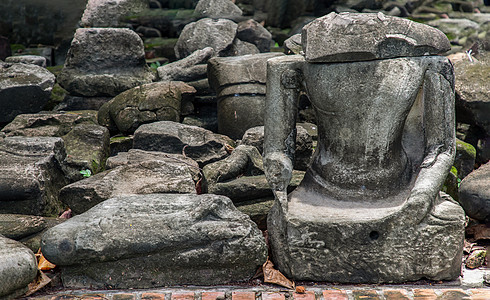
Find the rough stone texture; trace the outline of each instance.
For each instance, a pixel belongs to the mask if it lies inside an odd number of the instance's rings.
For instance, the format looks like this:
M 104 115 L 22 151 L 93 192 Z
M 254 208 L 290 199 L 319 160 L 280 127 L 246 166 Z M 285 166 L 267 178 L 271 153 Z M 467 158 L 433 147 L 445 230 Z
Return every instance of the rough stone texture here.
M 455 86 L 456 92 L 456 102 L 458 113 L 458 120 L 471 124 L 476 125 L 484 129 L 488 136 L 490 133 L 490 104 L 490 55 L 482 56 L 478 61 L 470 62 L 466 57 L 463 59 L 453 59 L 451 60 L 454 65 L 456 80 Z
M 95 205 L 112 197 L 134 194 L 175 193 L 196 193 L 195 184 L 193 177 L 194 172 L 191 168 L 197 168 L 197 163 L 190 165 L 186 163 L 184 159 L 181 160 L 177 157 L 151 156 L 146 154 L 146 160 L 141 160 L 131 161 L 124 165 L 120 165 L 108 170 L 85 179 L 66 186 L 61 189 L 59 199 L 64 203 L 70 207 L 75 214 L 80 214 L 86 211 Z
M 21 63 L 32 64 L 37 65 L 41 67 L 46 67 L 47 63 L 46 62 L 46 58 L 42 56 L 34 55 L 20 55 L 18 56 L 11 56 L 6 58 L 4 62 L 11 63 Z
M 443 18 L 427 22 L 427 24 L 440 30 L 446 34 L 458 37 L 462 37 L 468 29 L 471 30 L 476 30 L 480 27 L 478 23 L 467 19 L 447 18 Z
M 110 136 L 107 128 L 94 124 L 81 124 L 76 126 L 67 134 L 62 137 L 64 141 L 67 156 L 64 164 L 66 168 L 65 171 L 66 176 L 72 181 L 79 180 L 83 178 L 79 171 L 89 169 L 93 175 L 94 174 L 105 169 L 105 161 L 109 155 L 109 150 Z
M 106 108 L 101 109 L 98 116 L 99 122 L 109 128 L 112 123 L 117 127 L 118 131 L 126 135 L 131 134 L 142 124 L 160 121 L 170 121 L 179 122 L 182 108 L 186 103 L 190 103 L 196 91 L 194 88 L 182 82 L 165 81 L 146 84 L 130 89 L 120 94 L 105 104 Z M 109 116 L 102 114 L 107 114 L 108 112 Z
M 248 128 L 263 125 L 263 114 L 265 97 L 266 65 L 267 60 L 273 57 L 283 56 L 279 53 L 262 53 L 264 54 L 249 55 L 234 57 L 217 57 L 213 58 L 208 61 L 208 80 L 211 86 L 216 92 L 218 96 L 218 132 L 227 135 L 234 139 L 239 139 Z
M 134 138 L 133 148 L 151 151 L 159 151 L 168 153 L 181 154 L 193 159 L 198 162 L 200 166 L 222 159 L 228 156 L 227 146 L 234 146 L 234 142 L 226 136 L 214 133 L 208 130 L 198 127 L 167 121 L 162 121 L 149 124 L 145 124 L 141 126 L 135 131 Z
M 42 242 L 42 252 L 49 261 L 61 266 L 63 284 L 68 287 L 121 288 L 144 288 L 186 284 L 209 285 L 248 280 L 265 261 L 267 256 L 267 247 L 261 233 L 249 217 L 239 212 L 228 198 L 209 194 L 200 195 L 152 194 L 150 195 L 137 195 L 113 198 L 103 202 L 81 215 L 76 216 L 46 232 Z
M 308 63 L 301 55 L 271 58 L 268 62 L 264 154 L 264 171 L 276 198 L 275 203 L 268 216 L 268 232 L 276 267 L 291 279 L 358 283 L 401 282 L 424 278 L 436 280 L 451 280 L 460 276 L 462 251 L 464 236 L 464 213 L 461 207 L 448 196 L 439 192 L 455 157 L 454 80 L 452 65 L 445 57 L 435 56 L 395 58 L 351 63 Z M 317 114 L 319 139 L 315 154 L 300 186 L 287 196 L 286 187 L 291 178 L 298 99 L 303 86 Z M 317 46 L 330 49 L 324 43 Z M 382 114 L 387 108 L 391 114 Z
M 37 274 L 37 262 L 33 252 L 19 242 L 6 238 L 0 235 L 0 259 L 2 262 L 0 265 L 0 296 L 3 299 L 14 299 L 19 297 L 27 291 L 27 287 L 30 282 L 34 280 Z
M 87 4 L 80 23 L 81 27 L 124 27 L 128 23 L 124 21 L 124 17 L 137 14 L 141 12 L 149 7 L 149 0 L 88 0 Z
M 243 11 L 230 0 L 200 0 L 195 7 L 194 14 L 199 17 L 218 18 L 229 18 L 233 19 L 242 15 Z
M 243 41 L 248 42 L 254 44 L 258 48 L 260 52 L 270 52 L 272 40 L 272 36 L 270 32 L 266 29 L 259 23 L 252 19 L 251 19 L 238 23 L 237 34 L 237 38 Z
M 308 166 L 312 156 L 313 152 L 313 143 L 312 136 L 308 132 L 308 131 L 301 126 L 297 126 L 296 129 L 295 155 L 294 160 L 294 169 L 299 170 L 306 170 Z M 264 135 L 264 126 L 258 126 L 249 129 L 245 132 L 242 138 L 240 143 L 244 145 L 249 145 L 254 146 L 258 149 L 261 154 L 263 153 Z
M 456 141 L 456 155 L 454 165 L 457 170 L 457 177 L 461 179 L 465 178 L 469 174 L 473 171 L 475 163 L 476 155 L 476 149 L 470 144 L 464 142 L 458 139 Z
M 223 52 L 222 56 L 241 56 L 246 55 L 257 54 L 261 52 L 259 50 L 254 44 L 242 41 L 239 39 L 235 39 L 230 49 L 224 52 Z
M 175 62 L 167 64 L 157 68 L 159 81 L 183 81 L 187 82 L 201 79 L 206 78 L 206 63 L 214 54 L 214 49 L 210 47 L 203 48 L 205 49 L 195 51 L 191 54 L 184 58 Z
M 41 231 L 46 228 L 47 225 L 44 217 L 27 215 L 11 214 L 0 214 L 0 235 L 11 239 L 18 240 L 25 237 L 36 233 Z
M 300 54 L 303 50 L 302 44 L 301 41 L 301 34 L 295 34 L 284 41 L 284 45 L 283 46 L 285 50 L 285 54 Z
M 58 215 L 62 210 L 62 204 L 58 200 L 58 193 L 60 188 L 68 183 L 61 169 L 60 163 L 64 161 L 66 155 L 62 139 L 50 137 L 6 137 L 0 143 L 0 213 L 6 213 L 36 215 L 50 216 L 51 215 Z
M 305 57 L 308 62 L 339 62 L 381 59 L 408 56 L 416 56 L 440 54 L 450 50 L 450 43 L 444 33 L 430 26 L 397 17 L 387 16 L 381 13 L 368 13 L 364 14 L 348 13 L 331 13 L 326 16 L 319 18 L 302 28 L 302 43 L 305 53 Z
M 96 111 L 78 111 L 76 112 L 42 112 L 35 114 L 24 114 L 16 116 L 14 120 L 5 126 L 1 131 L 7 136 L 44 136 L 61 137 L 71 131 L 76 125 L 85 123 L 96 124 Z
M 459 201 L 468 216 L 474 219 L 484 222 L 490 222 L 490 163 L 486 163 L 463 179 L 459 189 Z
M 41 111 L 44 106 L 49 100 L 55 81 L 55 76 L 44 68 L 35 65 L 18 63 L 0 63 L 0 123 L 6 123 L 12 121 L 17 115 L 25 113 L 33 113 Z
M 90 110 L 94 110 L 98 111 L 102 105 L 111 100 L 113 97 L 79 97 L 75 96 L 67 95 L 62 102 L 56 105 L 53 109 L 53 111 L 71 111 Z
M 215 50 L 215 54 L 218 55 L 231 46 L 235 38 L 238 25 L 232 21 L 224 19 L 217 19 L 205 18 L 198 21 L 186 25 L 182 31 L 175 46 L 175 54 L 178 59 L 182 59 L 197 50 L 203 49 L 207 47 L 211 47 Z
M 120 28 L 79 28 L 75 33 L 63 70 L 57 77 L 59 84 L 71 94 L 85 96 L 114 96 L 126 90 L 152 81 L 154 76 L 147 66 L 145 60 L 143 43 L 140 37 L 134 32 L 128 29 Z

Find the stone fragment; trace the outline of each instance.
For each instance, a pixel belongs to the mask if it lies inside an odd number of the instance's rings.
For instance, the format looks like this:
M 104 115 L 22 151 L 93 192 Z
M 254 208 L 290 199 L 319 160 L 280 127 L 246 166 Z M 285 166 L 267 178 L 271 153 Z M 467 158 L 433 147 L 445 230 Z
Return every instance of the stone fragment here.
M 466 258 L 465 262 L 465 266 L 470 269 L 473 269 L 481 267 L 484 264 L 486 255 L 486 250 L 475 250 Z
M 457 174 L 458 178 L 462 179 L 472 172 L 474 168 L 476 156 L 476 149 L 470 144 L 462 141 L 456 138 L 456 155 L 454 165 L 458 171 Z
M 62 211 L 62 205 L 58 198 L 59 189 L 68 183 L 64 175 L 61 169 L 61 163 L 65 158 L 65 150 L 62 138 L 46 137 L 7 137 L 0 141 L 0 213 L 25 214 L 29 215 L 56 216 Z
M 470 124 L 476 125 L 484 129 L 487 135 L 490 135 L 490 106 L 490 99 L 489 95 L 490 87 L 490 56 L 483 56 L 477 61 L 470 62 L 468 58 L 462 59 L 453 59 L 451 60 L 454 65 L 456 81 L 455 80 L 456 100 L 456 108 L 458 112 L 458 119 L 465 118 L 460 121 Z
M 459 201 L 468 216 L 474 219 L 484 222 L 490 222 L 490 163 L 486 163 L 471 173 L 462 180 L 459 190 Z
M 67 95 L 62 102 L 56 105 L 53 109 L 53 111 L 74 111 L 89 110 L 93 110 L 98 111 L 102 105 L 111 100 L 113 97 L 82 97 Z
M 76 126 L 67 134 L 62 137 L 63 138 L 67 155 L 66 159 L 64 163 L 66 176 L 72 181 L 83 179 L 82 174 L 80 174 L 80 170 L 90 170 L 91 174 L 97 173 L 105 169 L 105 161 L 109 155 L 109 147 L 110 137 L 108 129 L 102 126 L 94 124 L 81 124 Z
M 291 55 L 292 54 L 300 54 L 303 50 L 303 48 L 301 42 L 301 34 L 295 34 L 284 41 L 284 45 L 283 45 L 285 52 L 285 54 Z
M 0 297 L 3 299 L 16 299 L 23 295 L 28 289 L 28 284 L 34 280 L 38 271 L 36 258 L 33 252 L 19 242 L 6 238 L 0 235 L 0 261 L 3 261 L 0 265 Z
M 249 217 L 238 211 L 228 198 L 209 194 L 201 195 L 152 194 L 148 195 L 134 195 L 114 198 L 104 201 L 83 214 L 76 216 L 49 230 L 44 234 L 42 242 L 42 252 L 49 261 L 61 266 L 63 283 L 67 287 L 121 288 L 146 288 L 180 284 L 208 285 L 249 280 L 255 273 L 257 268 L 265 262 L 267 255 L 267 247 L 261 233 Z
M 67 134 L 69 132 L 77 125 L 86 123 L 93 124 L 97 123 L 95 111 L 79 111 L 75 112 L 42 112 L 35 114 L 24 114 L 16 116 L 14 120 L 5 126 L 1 131 L 7 136 L 43 136 L 60 137 Z
M 195 7 L 194 14 L 198 17 L 219 18 L 228 19 L 226 18 L 233 19 L 242 15 L 243 11 L 230 0 L 200 0 Z
M 113 197 L 134 194 L 175 193 L 186 193 L 195 194 L 196 190 L 194 178 L 198 178 L 199 169 L 196 162 L 181 155 L 137 150 L 131 150 L 131 152 L 118 154 L 115 158 L 111 158 L 108 170 L 85 179 L 66 186 L 61 189 L 59 199 L 71 208 L 74 214 L 81 214 L 101 202 Z
M 203 48 L 205 49 L 195 51 L 191 54 L 184 58 L 175 62 L 167 64 L 157 68 L 158 76 L 159 81 L 182 81 L 187 82 L 201 79 L 206 78 L 206 64 L 209 58 L 211 58 L 214 54 L 214 49 L 210 47 Z
M 38 216 L 27 215 L 13 214 L 0 214 L 0 234 L 7 238 L 18 240 L 25 237 L 30 235 L 41 231 L 46 228 L 47 224 L 45 218 Z
M 79 28 L 75 33 L 63 70 L 58 76 L 57 80 L 62 87 L 72 94 L 83 96 L 114 96 L 126 90 L 152 81 L 154 76 L 147 66 L 145 60 L 143 43 L 140 37 L 133 31 L 123 28 Z
M 473 30 L 478 30 L 480 26 L 477 22 L 472 21 L 468 19 L 458 18 L 438 18 L 438 19 L 427 22 L 427 25 L 434 27 L 446 34 L 446 35 L 455 37 L 460 38 L 467 34 L 468 31 Z
M 263 125 L 263 112 L 265 104 L 265 98 L 266 64 L 268 59 L 284 55 L 280 53 L 263 53 L 261 54 L 249 55 L 233 57 L 214 57 L 208 61 L 208 80 L 212 88 L 216 91 L 218 98 L 218 132 L 229 136 L 234 139 L 239 139 L 248 128 Z
M 363 14 L 347 13 L 331 13 L 323 17 L 319 18 L 303 27 L 302 36 L 302 43 L 305 53 L 305 57 L 308 62 L 340 62 L 382 59 L 409 56 L 419 56 L 440 54 L 450 50 L 450 43 L 446 36 L 440 31 L 430 26 L 397 17 L 387 16 L 382 13 L 367 13 Z
M 80 22 L 81 27 L 124 27 L 127 23 L 124 18 L 141 12 L 149 7 L 149 0 L 88 0 L 88 1 Z
M 124 134 L 133 134 L 136 129 L 142 124 L 160 121 L 172 121 L 176 122 L 180 121 L 181 109 L 186 103 L 190 103 L 193 98 L 195 92 L 194 88 L 182 82 L 162 81 L 143 85 L 133 88 L 122 93 L 103 105 L 107 108 L 100 108 L 98 118 L 102 124 L 110 128 L 112 123 L 117 127 L 118 131 Z M 107 117 L 102 114 L 109 114 Z
M 294 169 L 299 170 L 306 170 L 310 162 L 313 151 L 313 143 L 312 136 L 308 132 L 308 131 L 301 126 L 297 126 L 296 129 L 295 157 L 294 164 Z M 249 129 L 245 132 L 242 138 L 240 143 L 244 145 L 249 145 L 254 146 L 258 149 L 260 153 L 263 153 L 264 133 L 264 126 L 258 126 Z
M 12 63 L 4 63 L 0 62 L 0 123 L 7 123 L 13 120 L 17 115 L 25 113 L 33 113 L 41 111 L 44 106 L 49 100 L 55 81 L 55 76 L 44 68 L 32 64 Z
M 260 52 L 270 52 L 272 40 L 272 36 L 270 32 L 266 29 L 259 23 L 252 19 L 251 19 L 238 23 L 237 33 L 236 37 L 244 42 L 248 42 L 254 44 L 258 48 Z
M 232 44 L 230 49 L 224 52 L 222 56 L 239 56 L 255 54 L 259 54 L 260 52 L 259 50 L 254 44 L 242 41 L 239 39 L 235 39 Z
M 198 127 L 167 121 L 162 121 L 149 124 L 145 124 L 141 126 L 135 131 L 134 138 L 133 148 L 151 151 L 159 151 L 167 153 L 182 154 L 197 161 L 200 166 L 222 159 L 228 156 L 228 146 L 234 146 L 234 142 L 229 137 L 211 132 L 211 131 Z
M 11 63 L 21 63 L 32 64 L 37 65 L 41 67 L 46 67 L 47 65 L 47 61 L 45 57 L 36 55 L 21 55 L 17 56 L 11 56 L 6 58 L 4 62 Z
M 225 50 L 231 46 L 235 38 L 238 25 L 232 21 L 224 19 L 217 19 L 205 18 L 198 21 L 188 24 L 184 27 L 175 46 L 175 54 L 178 59 L 182 59 L 197 50 L 203 49 L 207 47 L 211 47 L 215 50 L 215 54 L 219 56 L 221 52 Z

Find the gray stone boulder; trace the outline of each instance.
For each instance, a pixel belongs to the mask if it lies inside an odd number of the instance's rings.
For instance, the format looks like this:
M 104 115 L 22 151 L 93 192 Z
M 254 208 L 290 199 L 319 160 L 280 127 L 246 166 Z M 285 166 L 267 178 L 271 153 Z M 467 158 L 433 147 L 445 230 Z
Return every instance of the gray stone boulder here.
M 214 49 L 210 47 L 203 48 L 205 49 L 195 51 L 191 54 L 177 61 L 176 61 L 157 68 L 159 82 L 160 81 L 185 81 L 183 82 L 193 81 L 201 79 L 206 78 L 206 64 L 209 58 L 214 57 Z
M 47 227 L 47 223 L 44 217 L 38 216 L 27 215 L 13 214 L 0 214 L 0 234 L 7 238 L 18 240 L 25 237 L 36 233 L 41 231 Z
M 397 17 L 387 16 L 382 13 L 367 13 L 363 14 L 351 13 L 332 13 L 317 19 L 302 28 L 302 43 L 305 53 L 305 57 L 308 62 L 339 62 L 368 60 L 440 54 L 451 49 L 449 41 L 441 31 L 430 26 Z
M 124 134 L 133 134 L 136 129 L 142 124 L 160 121 L 170 121 L 179 122 L 182 109 L 187 104 L 191 102 L 196 91 L 194 88 L 182 82 L 170 81 L 163 81 L 142 85 L 123 92 L 105 104 L 99 111 L 98 117 L 99 123 L 111 129 L 113 124 L 116 126 L 118 131 Z
M 196 126 L 187 125 L 168 121 L 162 121 L 149 124 L 144 124 L 137 129 L 134 134 L 133 148 L 151 151 L 158 151 L 167 153 L 182 154 L 197 161 L 201 167 L 202 166 L 224 158 L 229 155 L 230 147 L 235 145 L 234 141 L 227 137 Z
M 229 0 L 200 0 L 197 4 L 195 8 L 194 13 L 197 17 L 220 18 L 226 18 L 233 19 L 242 16 L 243 13 L 242 10 L 231 1 Z
M 189 23 L 184 27 L 174 48 L 176 57 L 182 59 L 197 50 L 203 49 L 207 47 L 211 47 L 215 50 L 215 54 L 219 56 L 221 52 L 227 50 L 232 44 L 235 38 L 238 25 L 231 20 L 223 19 L 217 19 L 205 18 L 195 22 Z
M 55 82 L 55 76 L 44 68 L 32 64 L 12 63 L 4 63 L 0 62 L 0 107 L 2 107 L 0 115 L 0 123 L 7 123 L 13 120 L 17 115 L 25 113 L 33 113 L 41 111 L 48 101 Z
M 482 222 L 490 222 L 490 163 L 486 163 L 463 179 L 459 188 L 459 201 L 468 216 Z
M 16 116 L 14 120 L 5 126 L 1 131 L 7 136 L 42 136 L 61 137 L 71 131 L 76 125 L 88 123 L 91 124 L 97 124 L 96 111 L 78 111 L 76 112 L 42 112 L 34 114 L 23 114 Z
M 292 36 L 285 40 L 283 45 L 285 54 L 291 55 L 294 54 L 300 54 L 303 50 L 302 44 L 301 41 L 301 34 L 296 34 Z
M 448 36 L 451 37 L 451 41 L 459 43 L 465 38 L 465 39 L 469 36 L 474 32 L 479 30 L 480 26 L 478 23 L 465 18 L 440 18 L 427 22 L 427 24 L 443 32 Z
M 260 53 L 259 49 L 253 44 L 248 42 L 241 41 L 240 39 L 235 39 L 232 44 L 230 49 L 225 51 L 222 56 L 240 56 Z
M 11 56 L 6 58 L 4 62 L 11 63 L 21 63 L 32 64 L 37 65 L 41 67 L 46 67 L 47 65 L 47 61 L 45 57 L 37 55 L 21 55 L 17 56 Z
M 5 299 L 13 299 L 18 298 L 28 291 L 28 284 L 32 282 L 36 277 L 38 271 L 36 258 L 33 252 L 19 242 L 6 238 L 0 235 L 0 259 L 2 262 L 0 265 L 0 298 Z
M 113 197 L 134 194 L 171 193 L 196 194 L 196 185 L 194 178 L 198 177 L 199 169 L 198 164 L 194 161 L 181 155 L 173 155 L 157 152 L 149 152 L 138 150 L 132 150 L 126 153 L 120 153 L 115 157 L 111 158 L 108 165 L 110 169 L 63 187 L 60 191 L 59 199 L 73 210 L 73 214 L 81 214 L 97 204 Z
M 267 259 L 267 247 L 261 233 L 249 217 L 237 210 L 228 198 L 211 194 L 201 195 L 153 194 L 149 195 L 136 195 L 114 198 L 104 201 L 83 214 L 76 216 L 46 232 L 42 241 L 42 252 L 49 261 L 61 267 L 61 276 L 65 287 L 121 288 L 145 288 L 187 284 L 200 285 L 208 285 L 249 280 Z
M 53 109 L 53 111 L 71 111 L 90 110 L 94 110 L 98 111 L 102 105 L 111 100 L 113 97 L 82 97 L 78 96 L 66 95 L 62 102 L 56 105 Z
M 114 96 L 126 90 L 152 81 L 154 76 L 147 66 L 145 60 L 143 43 L 140 37 L 133 31 L 123 28 L 79 28 L 75 33 L 64 67 L 57 79 L 62 87 L 72 94 L 83 96 Z
M 312 137 L 304 127 L 300 126 L 296 126 L 296 133 L 295 154 L 293 166 L 295 170 L 306 170 L 310 162 L 313 151 L 313 141 Z M 249 145 L 254 146 L 258 149 L 261 154 L 263 154 L 264 135 L 264 126 L 259 126 L 248 129 L 244 134 L 241 140 L 240 145 Z
M 67 155 L 66 159 L 64 163 L 66 176 L 72 181 L 79 180 L 83 178 L 79 171 L 89 169 L 92 175 L 105 169 L 105 163 L 110 151 L 109 145 L 110 141 L 110 137 L 109 130 L 102 126 L 94 124 L 81 124 L 76 126 L 68 133 L 61 138 L 63 138 Z
M 272 34 L 259 23 L 252 19 L 251 19 L 238 23 L 237 34 L 237 38 L 245 42 L 248 42 L 253 44 L 258 48 L 260 52 L 270 52 L 272 40 Z
M 48 137 L 7 137 L 0 141 L 0 213 L 6 213 L 49 216 L 58 215 L 62 210 L 62 204 L 58 199 L 58 195 L 59 189 L 68 183 L 62 170 L 61 164 L 64 160 L 66 155 L 62 138 Z
M 87 4 L 80 22 L 81 27 L 124 27 L 127 23 L 124 18 L 141 12 L 149 7 L 149 0 L 88 0 Z
M 267 60 L 274 57 L 282 56 L 284 54 L 278 53 L 264 53 L 259 54 L 231 57 L 214 57 L 208 61 L 208 80 L 212 88 L 216 91 L 218 98 L 218 132 L 229 136 L 234 139 L 239 139 L 248 128 L 263 125 L 263 113 L 265 105 Z
M 456 108 L 458 112 L 458 120 L 466 123 L 476 125 L 484 129 L 487 135 L 490 135 L 490 99 L 489 95 L 490 87 L 490 56 L 482 56 L 477 60 L 470 62 L 466 56 L 460 59 L 450 59 L 454 65 L 455 73 Z

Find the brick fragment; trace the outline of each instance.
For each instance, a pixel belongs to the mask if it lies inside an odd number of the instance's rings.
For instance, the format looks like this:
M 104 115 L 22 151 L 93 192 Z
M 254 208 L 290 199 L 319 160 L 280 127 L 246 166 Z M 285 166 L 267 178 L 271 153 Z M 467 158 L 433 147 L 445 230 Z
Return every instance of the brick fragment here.
M 415 289 L 413 290 L 414 296 L 414 300 L 433 300 L 437 299 L 437 296 L 434 290 L 430 289 Z
M 219 300 L 219 299 L 223 300 L 225 297 L 225 293 L 223 292 L 203 292 L 202 295 L 202 300 Z
M 459 300 L 467 300 L 471 299 L 469 294 L 467 293 L 462 289 L 444 289 L 438 299 L 444 300 L 442 299 Z
M 285 300 L 285 295 L 280 293 L 268 292 L 263 292 L 262 295 L 262 300 Z
M 342 290 L 324 290 L 323 292 L 323 296 L 325 300 L 347 300 L 349 299 L 346 291 Z
M 173 300 L 194 300 L 194 292 L 175 292 L 177 293 L 172 293 L 171 298 Z
M 486 288 L 487 289 L 470 289 L 469 292 L 471 294 L 471 298 L 469 299 L 476 300 L 486 300 L 490 299 L 490 289 Z
M 255 292 L 232 292 L 232 300 L 255 300 Z
M 353 290 L 352 293 L 355 300 L 377 300 L 381 299 L 376 290 Z
M 293 299 L 296 300 L 315 300 L 315 295 L 313 291 L 307 291 L 304 293 L 293 293 Z
M 409 298 L 407 290 L 401 289 L 393 289 L 391 290 L 383 290 L 383 294 L 386 300 L 408 300 L 411 298 Z
M 143 293 L 141 297 L 142 300 L 165 300 L 165 294 L 163 293 Z
M 119 294 L 115 294 L 112 296 L 112 300 L 134 300 L 136 299 L 136 295 L 135 294 L 125 293 L 121 293 Z

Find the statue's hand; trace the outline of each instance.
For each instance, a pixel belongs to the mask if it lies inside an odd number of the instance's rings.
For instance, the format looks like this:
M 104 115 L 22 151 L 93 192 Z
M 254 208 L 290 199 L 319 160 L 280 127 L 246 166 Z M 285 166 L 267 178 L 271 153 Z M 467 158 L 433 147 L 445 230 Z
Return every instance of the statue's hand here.
M 286 192 L 288 186 L 292 176 L 293 165 L 291 160 L 285 153 L 276 152 L 265 155 L 264 160 L 264 169 L 267 180 L 273 191 L 277 191 Z

